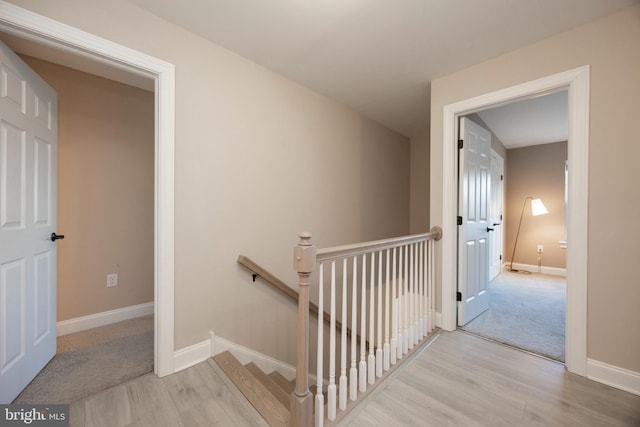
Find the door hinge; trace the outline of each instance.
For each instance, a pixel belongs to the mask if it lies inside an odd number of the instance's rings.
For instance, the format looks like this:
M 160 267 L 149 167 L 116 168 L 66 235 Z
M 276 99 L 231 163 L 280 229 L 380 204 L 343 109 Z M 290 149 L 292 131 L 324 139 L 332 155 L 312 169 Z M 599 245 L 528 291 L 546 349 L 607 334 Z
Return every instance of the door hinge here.
M 502 254 L 499 255 L 499 260 L 502 260 Z
M 501 181 L 505 180 L 504 179 L 504 175 L 501 175 L 500 178 Z
M 500 216 L 500 220 L 503 220 L 503 216 L 502 213 Z
M 458 142 L 458 149 L 462 149 L 463 147 L 463 139 L 459 139 Z
M 457 216 L 457 225 L 461 225 L 464 223 L 462 222 L 463 220 L 462 216 Z
M 461 292 L 457 292 L 456 295 L 456 300 L 460 302 L 461 300 L 462 302 L 462 296 Z

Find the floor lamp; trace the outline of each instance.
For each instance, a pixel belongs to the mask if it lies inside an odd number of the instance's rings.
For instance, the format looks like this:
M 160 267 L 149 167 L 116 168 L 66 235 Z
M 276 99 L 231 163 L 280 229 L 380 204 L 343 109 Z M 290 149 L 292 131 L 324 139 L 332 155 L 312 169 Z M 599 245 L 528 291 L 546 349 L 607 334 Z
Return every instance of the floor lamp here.
M 530 272 L 525 270 L 521 270 L 513 269 L 513 263 L 518 241 L 518 239 L 521 227 L 527 201 L 531 200 L 531 205 L 532 215 L 535 216 L 546 214 L 548 213 L 548 211 L 541 200 L 542 199 L 537 198 L 535 199 L 529 196 L 525 198 L 523 205 L 514 245 L 513 251 L 509 268 L 509 271 L 519 273 L 526 274 L 530 274 Z

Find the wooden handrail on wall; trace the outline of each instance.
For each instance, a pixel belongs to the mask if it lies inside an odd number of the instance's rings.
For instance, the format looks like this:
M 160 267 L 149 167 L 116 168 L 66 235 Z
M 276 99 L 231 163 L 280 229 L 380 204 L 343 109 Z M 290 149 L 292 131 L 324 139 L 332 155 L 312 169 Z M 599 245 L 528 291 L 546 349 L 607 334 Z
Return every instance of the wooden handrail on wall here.
M 289 298 L 294 302 L 298 303 L 298 292 L 290 287 L 281 280 L 246 256 L 239 255 L 237 261 L 240 264 L 250 271 L 263 279 L 267 283 Z M 309 302 L 309 311 L 318 317 L 318 306 L 312 302 Z M 324 321 L 328 323 L 330 322 L 330 314 L 324 311 L 323 316 Z M 336 321 L 336 327 L 340 329 L 341 323 Z M 350 330 L 346 333 L 350 336 Z

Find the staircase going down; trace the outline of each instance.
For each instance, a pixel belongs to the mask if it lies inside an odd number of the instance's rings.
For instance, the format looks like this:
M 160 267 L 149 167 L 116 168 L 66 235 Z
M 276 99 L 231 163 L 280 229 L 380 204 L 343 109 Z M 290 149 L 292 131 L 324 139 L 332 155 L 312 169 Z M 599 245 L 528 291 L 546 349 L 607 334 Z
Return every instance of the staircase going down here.
M 290 417 L 289 403 L 290 395 L 294 389 L 294 383 L 288 380 L 277 371 L 267 374 L 262 371 L 253 362 L 243 366 L 230 352 L 226 351 L 212 357 L 236 386 L 267 422 L 271 427 L 285 427 L 289 425 Z
M 294 247 L 294 268 L 299 276 L 297 292 L 245 257 L 240 256 L 239 261 L 257 275 L 264 277 L 282 292 L 298 301 L 296 337 L 296 378 L 295 394 L 274 374 L 268 376 L 250 364 L 244 366 L 228 353 L 217 354 L 214 359 L 239 390 L 271 426 L 318 427 L 336 425 L 398 367 L 403 365 L 421 348 L 427 346 L 436 326 L 435 291 L 435 242 L 443 236 L 440 227 L 435 227 L 428 233 L 418 234 L 316 250 L 311 241 L 311 232 L 300 233 L 298 245 Z M 310 366 L 309 317 L 312 310 L 318 314 L 315 376 L 318 383 L 313 391 L 310 381 Z M 317 283 L 317 303 L 312 305 L 310 290 L 311 281 Z M 310 279 L 316 270 L 318 279 Z M 322 319 L 328 320 L 328 332 Z M 339 311 L 335 300 L 341 301 Z M 325 310 L 325 293 L 328 303 Z

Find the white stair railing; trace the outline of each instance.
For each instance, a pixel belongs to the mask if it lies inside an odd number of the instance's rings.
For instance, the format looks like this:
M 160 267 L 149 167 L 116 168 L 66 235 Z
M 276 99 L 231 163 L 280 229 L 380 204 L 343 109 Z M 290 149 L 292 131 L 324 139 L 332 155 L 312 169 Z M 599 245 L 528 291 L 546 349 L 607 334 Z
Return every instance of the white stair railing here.
M 349 400 L 354 401 L 396 364 L 431 332 L 435 325 L 434 274 L 434 241 L 441 237 L 441 230 L 436 227 L 429 233 L 311 251 L 310 233 L 301 233 L 301 243 L 296 247 L 294 263 L 300 276 L 300 284 L 307 292 L 309 287 L 310 263 L 318 269 L 318 309 L 321 314 L 328 295 L 330 316 L 328 345 L 325 345 L 324 322 L 318 321 L 317 366 L 317 383 L 313 419 L 316 426 L 323 426 L 325 418 L 333 422 L 341 411 L 347 410 Z M 296 379 L 300 384 L 292 396 L 291 426 L 308 426 L 311 421 L 308 412 L 308 378 Z M 298 329 L 298 365 L 304 357 L 308 358 L 308 351 L 301 348 L 308 343 L 308 317 Z M 325 361 L 329 363 L 326 410 L 323 392 L 324 378 Z M 339 359 L 339 377 L 336 385 L 336 359 Z M 340 330 L 336 330 L 339 312 L 341 325 Z M 302 370 L 298 367 L 296 375 L 303 375 Z M 350 360 L 347 359 L 347 350 L 350 346 Z M 341 336 L 338 350 L 337 332 Z M 301 362 L 308 366 L 308 359 Z

